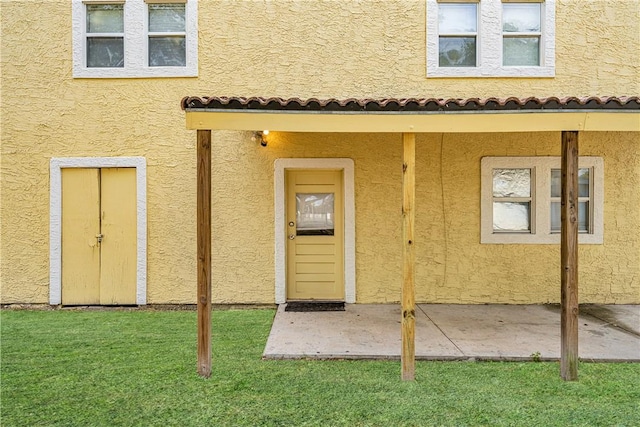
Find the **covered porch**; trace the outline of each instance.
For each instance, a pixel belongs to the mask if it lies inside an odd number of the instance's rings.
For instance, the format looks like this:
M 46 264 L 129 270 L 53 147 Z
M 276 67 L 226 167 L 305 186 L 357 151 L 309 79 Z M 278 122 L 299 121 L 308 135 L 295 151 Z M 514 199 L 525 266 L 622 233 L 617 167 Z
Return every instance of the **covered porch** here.
M 416 304 L 416 360 L 556 361 L 560 359 L 560 305 L 473 305 L 450 304 Z M 318 312 L 290 312 L 282 304 L 278 310 L 263 355 L 267 359 L 399 359 L 401 342 L 400 333 L 400 320 L 401 308 L 399 304 L 347 304 L 344 311 Z M 640 362 L 640 305 L 582 305 L 578 317 L 579 339 L 579 358 L 584 361 L 613 362 Z
M 561 149 L 562 187 L 561 280 L 558 286 L 562 299 L 560 310 L 561 377 L 570 380 L 577 380 L 578 342 L 578 283 L 577 270 L 578 246 L 577 201 L 578 143 L 581 131 L 596 132 L 604 131 L 635 132 L 640 131 L 639 101 L 634 98 L 553 98 L 440 100 L 436 99 L 346 100 L 318 100 L 243 98 L 184 98 L 182 105 L 186 112 L 187 127 L 198 131 L 197 143 L 198 155 L 198 243 L 199 373 L 207 377 L 210 372 L 211 245 L 216 239 L 211 237 L 211 157 L 217 154 L 211 150 L 211 130 L 259 131 L 265 129 L 278 132 L 396 134 L 402 142 L 402 161 L 397 164 L 402 173 L 402 209 L 397 220 L 402 226 L 402 273 L 397 282 L 402 291 L 400 310 L 400 342 L 403 380 L 414 379 L 414 362 L 416 358 L 416 322 L 419 312 L 415 304 L 416 247 L 421 243 L 415 232 L 416 198 L 415 194 L 416 134 L 494 133 L 557 132 L 557 145 Z M 277 240 L 284 225 L 275 223 Z M 522 147 L 527 146 L 528 140 L 522 139 Z M 276 265 L 276 281 L 280 266 Z

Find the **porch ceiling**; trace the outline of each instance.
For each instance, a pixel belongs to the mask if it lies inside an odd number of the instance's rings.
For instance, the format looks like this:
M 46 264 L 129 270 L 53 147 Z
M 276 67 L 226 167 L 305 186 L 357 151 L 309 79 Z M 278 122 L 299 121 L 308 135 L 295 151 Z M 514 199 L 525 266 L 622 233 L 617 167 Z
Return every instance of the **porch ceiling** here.
M 185 97 L 181 104 L 186 113 L 187 129 L 236 130 L 264 130 L 299 132 L 434 132 L 516 132 L 573 130 L 584 131 L 627 131 L 640 132 L 640 97 L 537 98 L 477 99 L 386 99 L 382 100 L 360 99 L 335 100 L 263 98 Z

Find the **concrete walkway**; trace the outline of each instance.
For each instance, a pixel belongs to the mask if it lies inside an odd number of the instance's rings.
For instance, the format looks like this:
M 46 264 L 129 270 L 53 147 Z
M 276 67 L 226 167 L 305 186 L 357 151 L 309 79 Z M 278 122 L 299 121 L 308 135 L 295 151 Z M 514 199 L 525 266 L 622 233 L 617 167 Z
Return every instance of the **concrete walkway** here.
M 556 305 L 475 305 L 419 304 L 416 311 L 416 358 L 426 360 L 530 360 L 538 357 L 542 360 L 557 360 L 560 356 L 560 307 Z M 396 304 L 348 304 L 345 312 L 285 312 L 283 304 L 278 309 L 264 353 L 264 358 L 277 359 L 309 358 L 330 359 L 399 359 L 401 345 L 400 326 L 400 306 Z M 640 361 L 640 305 L 581 305 L 579 319 L 579 355 L 582 360 L 605 361 Z

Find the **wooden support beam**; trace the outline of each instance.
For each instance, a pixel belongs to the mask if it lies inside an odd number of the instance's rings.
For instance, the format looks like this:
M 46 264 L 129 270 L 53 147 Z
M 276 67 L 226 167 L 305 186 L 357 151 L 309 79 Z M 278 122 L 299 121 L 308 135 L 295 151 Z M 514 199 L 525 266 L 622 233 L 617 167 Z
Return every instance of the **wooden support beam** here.
M 413 381 L 415 377 L 415 250 L 414 231 L 415 209 L 415 134 L 406 132 L 403 136 L 403 203 L 402 207 L 403 221 L 403 269 L 401 333 L 402 337 L 401 363 L 402 367 L 402 381 Z
M 578 164 L 579 152 L 577 131 L 562 131 L 561 187 L 561 377 L 567 381 L 574 381 L 578 379 L 578 228 Z
M 197 130 L 197 137 L 197 329 L 197 368 L 199 376 L 210 378 L 212 361 L 211 350 L 211 130 Z

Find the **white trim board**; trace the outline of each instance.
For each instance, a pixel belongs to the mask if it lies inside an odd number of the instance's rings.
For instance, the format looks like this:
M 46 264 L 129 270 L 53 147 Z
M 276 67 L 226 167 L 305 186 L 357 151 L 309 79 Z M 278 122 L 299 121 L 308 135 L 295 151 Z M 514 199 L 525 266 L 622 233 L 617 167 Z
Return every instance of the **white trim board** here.
M 286 208 L 285 169 L 334 169 L 343 171 L 344 199 L 344 269 L 345 303 L 356 303 L 355 248 L 355 203 L 354 180 L 354 163 L 352 159 L 344 158 L 282 158 L 276 160 L 274 164 L 275 240 L 275 304 L 281 304 L 286 302 L 286 241 L 285 237 L 286 219 Z
M 62 232 L 61 228 L 62 222 L 62 195 L 61 168 L 107 168 L 130 167 L 136 168 L 137 226 L 137 257 L 136 304 L 141 305 L 146 305 L 147 269 L 147 227 L 146 184 L 146 159 L 142 157 L 78 157 L 74 158 L 51 158 L 50 163 L 50 281 L 49 300 L 51 305 L 61 305 L 61 264 Z

